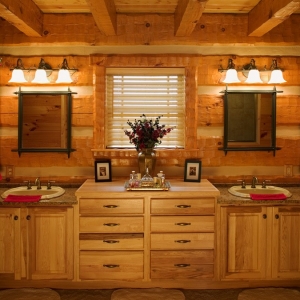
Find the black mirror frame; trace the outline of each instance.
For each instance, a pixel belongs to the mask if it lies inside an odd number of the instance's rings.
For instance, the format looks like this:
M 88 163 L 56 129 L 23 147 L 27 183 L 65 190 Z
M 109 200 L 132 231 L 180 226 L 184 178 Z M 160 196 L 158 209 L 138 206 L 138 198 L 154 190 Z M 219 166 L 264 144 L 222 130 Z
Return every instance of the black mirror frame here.
M 18 96 L 18 149 L 12 149 L 12 152 L 18 152 L 19 156 L 21 156 L 21 153 L 28 152 L 60 152 L 68 154 L 68 158 L 70 157 L 70 153 L 77 150 L 71 148 L 71 130 L 72 122 L 71 124 L 72 101 L 72 94 L 77 94 L 76 92 L 72 92 L 68 87 L 68 91 L 21 91 L 21 88 L 19 88 L 19 91 L 15 92 Z M 23 95 L 67 95 L 67 135 L 67 148 L 25 148 L 22 146 L 23 118 Z
M 226 156 L 228 151 L 272 151 L 275 157 L 276 150 L 280 150 L 282 148 L 276 146 L 276 99 L 277 93 L 282 93 L 282 91 L 278 91 L 274 88 L 273 90 L 230 90 L 226 89 L 225 91 L 221 91 L 221 93 L 224 93 L 224 128 L 223 147 L 217 149 L 219 150 L 223 150 Z M 228 146 L 228 94 L 239 94 L 241 93 L 264 94 L 272 94 L 272 121 L 271 146 L 251 147 L 252 146 L 246 147 L 234 147 Z

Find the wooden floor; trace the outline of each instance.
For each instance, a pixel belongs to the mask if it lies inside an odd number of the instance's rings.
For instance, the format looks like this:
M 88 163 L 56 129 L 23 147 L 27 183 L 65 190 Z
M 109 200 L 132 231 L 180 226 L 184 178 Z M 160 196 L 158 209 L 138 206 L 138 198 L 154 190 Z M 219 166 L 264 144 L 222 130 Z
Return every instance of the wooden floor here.
M 182 290 L 185 296 L 185 300 L 238 300 L 238 294 L 244 289 L 235 289 L 233 290 Z M 110 300 L 113 290 L 61 290 L 55 289 L 55 291 L 59 293 L 61 297 L 61 300 Z

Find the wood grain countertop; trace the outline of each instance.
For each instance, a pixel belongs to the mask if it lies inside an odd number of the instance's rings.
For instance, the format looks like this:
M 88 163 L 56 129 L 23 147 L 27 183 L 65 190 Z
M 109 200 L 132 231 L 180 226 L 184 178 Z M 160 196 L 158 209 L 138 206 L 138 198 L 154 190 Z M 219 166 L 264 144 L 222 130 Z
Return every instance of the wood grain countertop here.
M 206 179 L 202 179 L 201 182 L 185 182 L 181 179 L 170 179 L 169 181 L 171 186 L 168 191 L 153 190 L 147 191 L 143 190 L 133 191 L 127 191 L 125 188 L 125 181 L 118 180 L 114 180 L 110 182 L 96 182 L 91 179 L 87 179 L 83 184 L 75 193 L 76 196 L 83 197 L 91 197 L 100 196 L 98 194 L 109 193 L 110 198 L 117 194 L 119 197 L 121 192 L 124 196 L 134 198 L 138 197 L 142 197 L 150 193 L 158 197 L 163 197 L 170 198 L 174 197 L 174 193 L 176 193 L 176 197 L 195 197 L 199 196 L 210 197 L 216 197 L 220 195 L 220 193 L 218 189 Z

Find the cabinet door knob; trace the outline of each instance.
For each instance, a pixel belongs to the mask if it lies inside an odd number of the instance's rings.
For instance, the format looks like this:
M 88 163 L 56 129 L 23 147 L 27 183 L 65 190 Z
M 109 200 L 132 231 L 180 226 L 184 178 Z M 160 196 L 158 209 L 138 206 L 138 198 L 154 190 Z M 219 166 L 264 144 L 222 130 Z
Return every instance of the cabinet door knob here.
M 108 268 L 116 268 L 120 266 L 116 264 L 115 264 L 104 264 L 103 267 Z
M 192 241 L 190 240 L 175 240 L 176 243 L 183 243 L 181 244 L 185 243 L 189 243 Z
M 116 208 L 119 206 L 117 205 L 103 205 L 104 208 Z
M 175 223 L 175 225 L 182 226 L 186 226 L 191 225 L 191 223 L 187 223 L 184 222 L 180 223 Z
M 266 219 L 267 218 L 267 214 L 263 214 L 263 219 Z
M 105 223 L 102 225 L 112 227 L 121 225 L 118 223 Z
M 27 220 L 30 220 L 31 218 L 30 214 L 29 216 L 28 214 L 26 217 Z
M 120 242 L 117 240 L 103 240 L 104 244 L 105 243 L 111 244 L 118 243 Z
M 176 205 L 177 208 L 189 208 L 192 206 L 190 205 Z
M 279 215 L 277 213 L 275 216 L 275 219 L 279 219 Z
M 14 216 L 14 220 L 18 220 L 18 216 Z
M 175 267 L 183 268 L 188 267 L 191 265 L 189 264 L 174 264 Z

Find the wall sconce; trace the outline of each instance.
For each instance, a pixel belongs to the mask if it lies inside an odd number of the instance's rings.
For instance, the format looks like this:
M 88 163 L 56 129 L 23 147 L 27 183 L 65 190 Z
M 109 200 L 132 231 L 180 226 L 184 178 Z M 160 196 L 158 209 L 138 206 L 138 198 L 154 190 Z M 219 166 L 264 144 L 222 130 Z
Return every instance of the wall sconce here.
M 48 70 L 52 71 L 52 68 L 49 64 L 44 61 L 42 58 L 37 69 L 35 73 L 35 76 L 33 80 L 32 79 L 32 83 L 38 83 L 40 84 L 49 83 L 49 81 L 47 77 L 47 74 L 46 70 Z M 48 76 L 51 75 L 52 72 L 49 74 Z
M 227 67 L 225 79 L 222 81 L 225 83 L 235 83 L 240 82 L 239 77 L 238 79 L 237 71 L 235 69 L 235 64 L 234 64 L 232 59 L 229 59 L 228 61 L 228 65 Z M 220 68 L 219 70 L 221 70 Z
M 246 65 L 243 67 L 243 71 L 245 70 L 248 71 L 248 76 L 245 75 L 245 73 L 244 71 L 243 73 L 247 78 L 245 82 L 248 83 L 263 83 L 263 82 L 260 77 L 260 74 L 258 70 L 255 65 L 255 60 L 253 59 L 251 59 L 250 64 Z
M 73 81 L 70 74 L 68 64 L 66 59 L 64 59 L 61 67 L 58 73 L 58 77 L 56 81 L 56 83 L 71 83 Z
M 18 59 L 17 61 L 17 65 L 15 67 L 12 72 L 12 76 L 10 80 L 7 82 L 14 83 L 23 83 L 27 82 L 27 81 L 24 76 L 24 71 L 23 73 L 24 67 L 21 59 Z
M 270 84 L 278 84 L 286 82 L 286 81 L 283 77 L 282 71 L 277 65 L 277 60 L 275 59 L 274 58 L 270 69 L 272 70 L 270 78 L 271 79 L 267 82 Z
M 255 64 L 255 60 L 251 58 L 250 64 L 244 65 L 242 69 L 238 70 L 235 69 L 235 65 L 231 59 L 228 60 L 228 65 L 227 69 L 223 69 L 221 65 L 218 71 L 221 72 L 226 72 L 225 80 L 224 78 L 223 83 L 236 83 L 241 82 L 238 77 L 238 73 L 241 72 L 247 79 L 243 82 L 248 83 L 260 83 L 277 84 L 286 82 L 283 77 L 282 71 L 277 65 L 277 60 L 274 58 L 272 64 L 269 70 L 265 67 L 261 70 L 258 70 Z M 269 81 L 266 80 L 263 81 L 260 76 L 261 74 L 265 80 L 264 74 L 267 73 L 270 77 Z
M 17 66 L 12 69 L 12 76 L 9 82 L 12 83 L 23 83 L 27 82 L 24 76 L 24 71 L 35 71 L 35 75 L 33 80 L 30 82 L 35 83 L 42 84 L 46 83 L 50 83 L 47 77 L 51 75 L 53 71 L 58 71 L 58 77 L 55 83 L 70 83 L 73 81 L 71 77 L 78 69 L 70 69 L 68 66 L 67 59 L 64 59 L 61 68 L 54 69 L 47 63 L 42 58 L 37 68 L 36 67 L 27 69 L 24 68 L 21 58 L 17 60 Z

